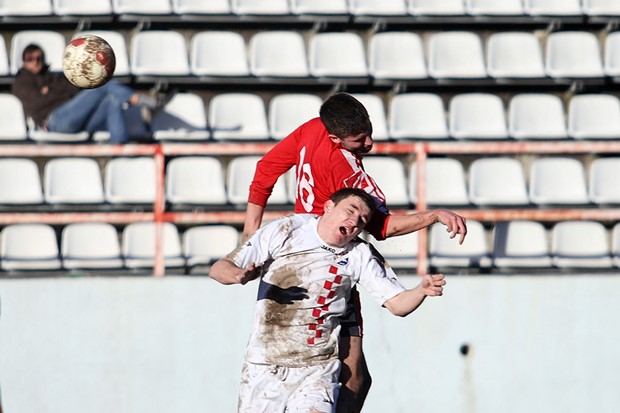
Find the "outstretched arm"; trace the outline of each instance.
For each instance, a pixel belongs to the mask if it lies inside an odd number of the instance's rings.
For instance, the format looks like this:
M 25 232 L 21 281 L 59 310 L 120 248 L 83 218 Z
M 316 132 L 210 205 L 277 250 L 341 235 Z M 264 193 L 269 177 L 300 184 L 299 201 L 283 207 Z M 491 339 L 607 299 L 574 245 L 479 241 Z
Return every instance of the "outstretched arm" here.
M 262 270 L 262 266 L 258 266 L 252 264 L 244 268 L 238 267 L 233 261 L 228 258 L 223 258 L 214 263 L 209 272 L 210 277 L 224 285 L 237 284 L 241 284 L 243 285 L 259 276 Z
M 390 215 L 387 224 L 386 233 L 386 237 L 402 235 L 417 231 L 438 222 L 446 225 L 447 231 L 451 233 L 451 239 L 460 234 L 459 243 L 462 244 L 467 233 L 466 219 L 448 210 L 439 209 L 437 210 L 424 211 L 406 215 Z
M 402 317 L 406 316 L 413 312 L 420 306 L 427 296 L 441 296 L 443 293 L 443 287 L 446 283 L 444 274 L 438 274 L 436 275 L 428 275 L 424 276 L 421 282 L 415 288 L 408 290 L 402 292 L 385 302 L 384 305 L 387 309 L 395 315 Z

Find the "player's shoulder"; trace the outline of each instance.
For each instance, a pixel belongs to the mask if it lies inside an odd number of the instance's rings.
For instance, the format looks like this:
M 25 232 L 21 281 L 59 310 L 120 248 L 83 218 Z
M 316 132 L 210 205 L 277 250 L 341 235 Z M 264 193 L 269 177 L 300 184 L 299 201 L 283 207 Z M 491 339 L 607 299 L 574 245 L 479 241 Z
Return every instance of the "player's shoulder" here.
M 272 225 L 282 232 L 290 232 L 294 230 L 305 226 L 315 222 L 319 218 L 314 214 L 298 214 L 294 214 L 279 218 L 272 222 Z

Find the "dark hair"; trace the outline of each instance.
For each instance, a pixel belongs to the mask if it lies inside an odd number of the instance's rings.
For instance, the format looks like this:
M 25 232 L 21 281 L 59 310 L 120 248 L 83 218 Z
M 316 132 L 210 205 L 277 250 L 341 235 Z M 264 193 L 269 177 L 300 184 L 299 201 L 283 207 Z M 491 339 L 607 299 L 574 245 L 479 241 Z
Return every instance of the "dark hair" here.
M 32 43 L 26 46 L 23 50 L 22 55 L 22 60 L 25 60 L 25 57 L 30 54 L 37 51 L 40 51 L 42 55 L 42 63 L 45 64 L 45 52 L 39 45 Z
M 324 101 L 319 111 L 320 117 L 328 132 L 339 138 L 358 135 L 362 133 L 366 133 L 372 136 L 372 125 L 367 110 L 359 101 L 349 94 L 341 92 L 333 95 Z
M 350 197 L 355 196 L 361 199 L 368 207 L 372 215 L 377 207 L 376 199 L 365 191 L 359 188 L 350 188 L 346 187 L 338 190 L 331 195 L 330 200 L 337 204 L 341 201 L 345 199 Z

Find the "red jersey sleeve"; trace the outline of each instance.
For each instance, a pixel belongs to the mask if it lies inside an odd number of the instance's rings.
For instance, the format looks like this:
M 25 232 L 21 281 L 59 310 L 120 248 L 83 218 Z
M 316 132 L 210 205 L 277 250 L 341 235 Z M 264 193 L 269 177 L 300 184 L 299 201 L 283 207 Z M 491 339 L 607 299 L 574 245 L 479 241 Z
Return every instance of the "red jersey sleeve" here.
M 253 179 L 249 191 L 248 202 L 265 207 L 275 184 L 279 177 L 285 173 L 296 164 L 297 156 L 297 141 L 301 126 L 277 144 L 258 161 Z

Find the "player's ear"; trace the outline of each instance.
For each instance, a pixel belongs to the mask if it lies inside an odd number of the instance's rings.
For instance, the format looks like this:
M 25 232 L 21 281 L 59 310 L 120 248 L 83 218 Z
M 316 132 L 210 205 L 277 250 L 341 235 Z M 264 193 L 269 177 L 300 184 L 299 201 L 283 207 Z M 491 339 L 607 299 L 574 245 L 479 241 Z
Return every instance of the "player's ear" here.
M 340 138 L 335 135 L 332 134 L 328 134 L 328 136 L 334 143 L 339 144 L 341 142 Z
M 327 200 L 324 205 L 324 213 L 331 211 L 335 205 L 335 203 L 331 200 Z

